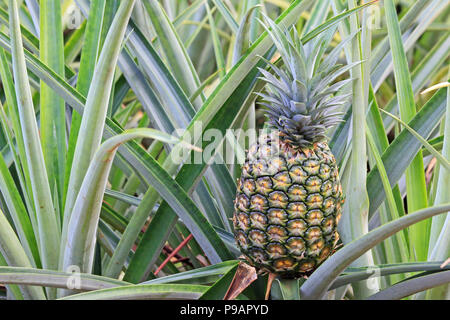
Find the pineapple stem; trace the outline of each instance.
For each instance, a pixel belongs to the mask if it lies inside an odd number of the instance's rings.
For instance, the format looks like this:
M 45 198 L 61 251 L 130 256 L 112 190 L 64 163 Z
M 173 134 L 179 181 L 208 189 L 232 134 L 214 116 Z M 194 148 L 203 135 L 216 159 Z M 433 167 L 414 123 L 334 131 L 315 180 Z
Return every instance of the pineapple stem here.
M 277 276 L 277 275 L 273 273 L 269 273 L 268 279 L 266 292 L 265 296 L 265 300 L 268 300 L 269 298 L 270 293 L 273 281 Z

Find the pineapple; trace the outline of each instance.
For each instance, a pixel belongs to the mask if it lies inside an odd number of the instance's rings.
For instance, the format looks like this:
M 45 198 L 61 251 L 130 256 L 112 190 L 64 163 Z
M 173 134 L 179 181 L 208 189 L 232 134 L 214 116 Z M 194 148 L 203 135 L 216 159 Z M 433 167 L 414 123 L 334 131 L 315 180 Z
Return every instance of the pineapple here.
M 284 67 L 280 68 L 268 62 L 276 76 L 263 69 L 259 69 L 266 84 L 267 94 L 260 94 L 267 109 L 266 114 L 271 131 L 261 135 L 257 143 L 250 147 L 238 183 L 233 220 L 235 239 L 241 251 L 249 263 L 261 271 L 275 274 L 287 278 L 307 276 L 332 253 L 338 240 L 337 225 L 341 216 L 342 206 L 344 200 L 335 159 L 326 141 L 326 131 L 338 122 L 341 113 L 330 111 L 346 103 L 350 95 L 338 95 L 338 91 L 351 80 L 334 81 L 354 65 L 336 65 L 343 42 L 324 57 L 326 44 L 330 40 L 331 32 L 303 46 L 295 30 L 289 32 L 267 19 L 271 29 L 266 28 L 273 40 L 281 56 Z

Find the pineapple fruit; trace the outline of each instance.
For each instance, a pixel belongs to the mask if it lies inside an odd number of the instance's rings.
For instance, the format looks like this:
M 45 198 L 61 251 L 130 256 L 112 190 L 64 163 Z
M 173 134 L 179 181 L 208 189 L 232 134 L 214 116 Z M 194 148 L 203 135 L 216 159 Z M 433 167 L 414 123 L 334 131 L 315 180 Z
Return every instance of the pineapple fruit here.
M 263 69 L 259 69 L 266 84 L 267 94 L 261 94 L 271 130 L 260 136 L 257 143 L 249 148 L 238 184 L 233 220 L 235 239 L 246 260 L 262 272 L 268 272 L 287 278 L 294 278 L 308 275 L 332 253 L 339 238 L 337 227 L 341 214 L 344 199 L 335 159 L 326 142 L 326 131 L 338 122 L 340 114 L 331 110 L 348 102 L 348 95 L 338 95 L 338 91 L 351 80 L 334 81 L 341 75 L 350 69 L 352 65 L 343 66 L 336 64 L 343 42 L 324 57 L 327 41 L 331 33 L 303 45 L 295 31 L 289 32 L 267 19 L 270 29 L 266 27 L 281 56 L 284 67 L 280 68 L 267 61 L 276 76 Z

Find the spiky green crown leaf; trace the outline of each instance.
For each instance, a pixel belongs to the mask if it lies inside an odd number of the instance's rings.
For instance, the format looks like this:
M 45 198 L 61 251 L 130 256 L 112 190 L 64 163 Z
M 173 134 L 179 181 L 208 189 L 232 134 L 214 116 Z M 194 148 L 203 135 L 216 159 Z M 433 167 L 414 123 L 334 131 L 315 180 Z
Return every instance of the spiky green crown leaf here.
M 328 33 L 305 44 L 302 43 L 295 29 L 290 33 L 266 17 L 269 26 L 263 24 L 276 45 L 284 66 L 280 68 L 266 60 L 274 72 L 275 76 L 263 69 L 259 69 L 263 76 L 260 78 L 266 82 L 267 94 L 259 94 L 263 99 L 262 105 L 268 108 L 266 112 L 270 125 L 281 132 L 280 139 L 294 147 L 309 147 L 314 143 L 326 139 L 326 133 L 327 129 L 339 122 L 341 113 L 334 111 L 338 107 L 348 102 L 349 95 L 337 95 L 338 91 L 351 80 L 347 79 L 333 83 L 337 78 L 355 66 L 357 64 L 345 65 L 336 64 L 340 53 L 344 45 L 351 37 L 342 42 L 323 58 L 328 43 L 331 38 L 332 33 Z

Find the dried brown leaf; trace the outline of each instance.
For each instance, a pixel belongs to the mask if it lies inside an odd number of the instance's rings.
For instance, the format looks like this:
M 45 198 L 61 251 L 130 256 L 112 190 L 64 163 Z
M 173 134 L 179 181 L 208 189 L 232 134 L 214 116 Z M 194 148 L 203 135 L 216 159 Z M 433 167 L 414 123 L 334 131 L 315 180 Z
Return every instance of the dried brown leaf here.
M 240 262 L 237 269 L 232 281 L 224 297 L 224 300 L 233 300 L 248 287 L 251 283 L 257 279 L 257 273 L 255 268 L 243 262 Z

